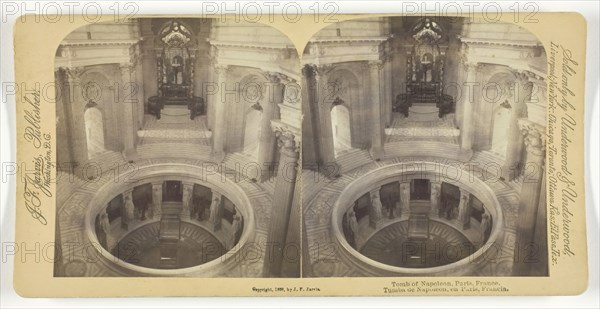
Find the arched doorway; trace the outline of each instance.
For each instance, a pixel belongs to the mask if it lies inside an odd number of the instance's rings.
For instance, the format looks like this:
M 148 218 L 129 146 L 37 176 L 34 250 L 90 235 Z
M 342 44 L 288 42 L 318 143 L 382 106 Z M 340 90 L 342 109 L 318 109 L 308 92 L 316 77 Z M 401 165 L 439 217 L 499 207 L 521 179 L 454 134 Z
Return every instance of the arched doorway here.
M 350 113 L 347 107 L 343 105 L 337 105 L 332 108 L 331 113 L 331 120 L 333 136 L 334 144 L 334 152 L 336 156 L 345 151 L 351 149 L 351 140 L 350 117 Z
M 254 108 L 250 108 L 246 113 L 244 120 L 245 124 L 244 129 L 243 152 L 257 157 L 258 153 L 259 138 L 261 129 L 261 124 L 262 112 Z
M 493 126 L 491 146 L 491 151 L 501 157 L 505 157 L 507 149 L 508 127 L 509 124 L 511 111 L 506 106 L 507 101 L 503 102 L 494 106 L 493 115 Z
M 514 99 L 513 90 L 515 83 L 514 77 L 512 73 L 508 72 L 504 69 L 500 69 L 500 72 L 493 74 L 486 84 L 483 90 L 484 104 L 488 104 L 493 105 L 487 110 L 491 112 L 491 117 L 486 119 L 491 119 L 491 124 L 483 124 L 483 129 L 486 133 L 488 140 L 487 149 L 502 158 L 506 156 L 511 118 L 513 113 L 518 112 Z
M 105 146 L 104 127 L 102 111 L 98 108 L 94 106 L 95 107 L 88 107 L 84 112 L 84 119 L 86 138 L 88 155 L 88 159 L 90 159 L 101 153 L 105 151 Z
M 328 90 L 330 94 L 326 103 L 330 105 L 328 124 L 326 123 L 325 127 L 330 126 L 332 131 L 327 143 L 327 152 L 333 152 L 335 158 L 353 148 L 360 148 L 369 142 L 364 140 L 366 135 L 361 133 L 368 125 L 363 122 L 360 116 L 362 106 L 358 103 L 361 99 L 360 87 L 357 76 L 351 70 L 352 66 L 342 64 L 327 76 L 328 83 Z M 328 135 L 326 132 L 322 134 Z

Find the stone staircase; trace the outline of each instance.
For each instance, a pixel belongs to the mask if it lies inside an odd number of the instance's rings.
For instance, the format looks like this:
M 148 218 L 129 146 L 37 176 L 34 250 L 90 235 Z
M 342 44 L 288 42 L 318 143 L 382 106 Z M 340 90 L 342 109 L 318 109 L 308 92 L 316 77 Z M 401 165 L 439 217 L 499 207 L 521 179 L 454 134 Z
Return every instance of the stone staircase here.
M 336 162 L 340 165 L 340 174 L 344 174 L 357 168 L 370 163 L 373 162 L 368 150 L 360 149 L 352 149 L 345 152 L 341 155 L 336 158 Z
M 501 157 L 496 154 L 486 150 L 482 151 L 479 151 L 474 153 L 472 157 L 471 161 L 475 162 L 484 166 L 488 164 L 500 164 L 504 161 Z
M 139 159 L 147 159 L 170 158 L 194 159 L 206 161 L 211 161 L 212 150 L 210 146 L 198 144 L 165 143 L 160 144 L 149 144 L 139 145 L 136 151 Z
M 390 127 L 385 129 L 386 138 L 386 142 L 399 142 L 419 140 L 444 142 L 449 143 L 458 143 L 460 134 L 460 130 L 456 128 L 453 114 L 446 115 L 442 118 L 438 118 L 437 113 L 437 107 L 426 105 L 412 106 L 416 110 L 408 117 L 398 114 L 394 114 L 394 119 Z
M 418 201 L 411 201 L 410 205 L 409 226 L 408 231 L 408 235 L 409 239 L 416 240 L 425 240 L 429 238 L 429 220 L 428 216 L 431 206 L 429 201 Z
M 439 112 L 435 102 L 435 97 L 433 103 L 424 102 L 414 103 L 409 109 L 409 118 L 414 121 L 434 121 L 439 119 L 438 114 Z
M 210 145 L 210 139 L 212 134 L 206 126 L 206 116 L 195 117 L 194 120 L 191 120 L 187 108 L 179 106 L 168 106 L 162 111 L 167 111 L 161 116 L 160 120 L 151 115 L 145 115 L 144 128 L 138 131 L 139 144 L 162 143 L 186 143 Z
M 400 157 L 443 157 L 451 160 L 455 160 L 464 162 L 469 160 L 471 156 L 466 156 L 461 150 L 459 144 L 430 141 L 409 141 L 403 142 L 386 143 L 384 148 L 385 150 L 385 158 L 390 159 Z
M 228 153 L 225 157 L 221 163 L 221 166 L 232 172 L 236 173 L 236 179 L 255 179 L 259 181 L 261 176 L 257 173 L 262 172 L 262 167 L 258 166 L 256 157 L 250 154 L 241 152 L 235 152 L 233 153 Z
M 166 202 L 162 204 L 162 215 L 160 221 L 159 239 L 160 251 L 160 262 L 161 268 L 169 269 L 170 268 L 176 268 L 178 265 L 178 246 L 181 236 L 181 221 L 180 216 L 182 209 L 180 203 L 170 203 Z

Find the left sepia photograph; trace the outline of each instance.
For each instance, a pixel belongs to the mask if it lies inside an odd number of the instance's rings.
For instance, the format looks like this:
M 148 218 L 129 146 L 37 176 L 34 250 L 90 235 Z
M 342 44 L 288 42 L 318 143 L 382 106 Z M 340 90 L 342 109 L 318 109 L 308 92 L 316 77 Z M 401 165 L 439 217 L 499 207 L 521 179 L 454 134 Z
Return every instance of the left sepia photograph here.
M 220 19 L 161 17 L 92 24 L 73 30 L 57 47 L 55 59 L 56 106 L 57 183 L 55 240 L 61 250 L 55 250 L 54 277 L 299 277 L 301 261 L 299 166 L 301 131 L 300 64 L 296 48 L 285 35 L 269 25 Z

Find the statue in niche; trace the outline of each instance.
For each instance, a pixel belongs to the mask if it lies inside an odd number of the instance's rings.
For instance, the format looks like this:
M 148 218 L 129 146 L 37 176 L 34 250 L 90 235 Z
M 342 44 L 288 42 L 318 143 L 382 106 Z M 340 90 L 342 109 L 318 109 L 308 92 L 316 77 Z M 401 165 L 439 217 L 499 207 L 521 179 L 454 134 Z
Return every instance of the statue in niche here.
M 241 216 L 239 214 L 235 214 L 233 218 L 231 229 L 230 241 L 230 248 L 234 247 L 238 240 L 239 234 L 241 230 L 242 224 Z
M 105 249 L 110 250 L 111 250 L 112 247 L 114 243 L 114 239 L 112 238 L 111 231 L 111 227 L 110 222 L 108 216 L 106 212 L 105 212 L 101 214 L 100 221 L 100 227 L 103 232 L 105 235 L 104 241 L 103 245 Z
M 426 53 L 422 55 L 421 62 L 420 61 L 421 68 L 420 72 L 421 80 L 419 81 L 428 82 L 432 82 L 433 80 L 433 55 L 429 53 Z
M 470 196 L 467 192 L 467 194 L 461 194 L 461 198 L 458 209 L 458 220 L 462 227 L 464 229 L 468 228 L 469 224 L 470 215 L 469 210 L 469 206 Z
M 139 204 L 136 208 L 136 215 L 139 220 L 143 221 L 147 219 L 146 215 L 147 213 L 149 202 L 149 198 L 145 196 L 140 199 Z
M 480 225 L 481 233 L 480 238 L 481 236 L 481 244 L 483 245 L 485 242 L 487 234 L 488 231 L 491 226 L 490 216 L 484 209 L 484 211 Z
M 371 202 L 371 206 L 369 214 L 370 226 L 374 228 L 377 228 L 382 218 L 382 204 L 380 198 L 379 190 L 378 189 L 370 192 Z
M 131 192 L 129 192 L 125 197 L 125 214 L 126 222 L 131 222 L 135 219 L 134 215 L 135 211 L 135 206 L 132 200 Z
M 199 221 L 205 220 L 204 219 L 206 210 L 206 205 L 209 201 L 208 200 L 204 198 L 199 196 L 195 196 L 194 199 L 194 213 L 193 217 L 194 217 Z
M 190 213 L 190 217 L 192 215 L 190 207 L 190 202 L 192 195 L 192 188 L 189 186 L 184 186 L 184 187 L 182 195 L 182 200 L 183 212 L 186 213 Z
M 404 212 L 407 216 L 409 214 L 410 204 L 410 184 L 408 183 L 401 183 L 400 186 L 400 192 L 401 212 L 401 216 Z
M 181 85 L 183 82 L 183 73 L 184 69 L 183 58 L 180 56 L 174 56 L 171 61 L 171 71 L 169 75 L 170 75 L 170 82 L 173 84 Z
M 351 246 L 355 248 L 356 248 L 356 242 L 358 234 L 358 224 L 357 219 L 355 213 L 353 209 L 350 209 L 347 215 L 349 231 L 350 231 L 350 237 L 348 240 Z
M 152 192 L 152 198 L 153 206 L 154 210 L 153 213 L 157 213 L 158 210 L 161 209 L 162 205 L 162 185 L 153 185 Z
M 215 195 L 212 200 L 212 202 L 210 208 L 210 220 L 213 226 L 214 231 L 218 230 L 219 229 L 221 224 L 221 220 L 220 205 L 221 199 L 219 195 L 215 194 Z
M 437 183 L 432 183 L 431 186 L 431 208 L 434 214 L 439 215 L 439 211 L 440 191 L 440 187 Z

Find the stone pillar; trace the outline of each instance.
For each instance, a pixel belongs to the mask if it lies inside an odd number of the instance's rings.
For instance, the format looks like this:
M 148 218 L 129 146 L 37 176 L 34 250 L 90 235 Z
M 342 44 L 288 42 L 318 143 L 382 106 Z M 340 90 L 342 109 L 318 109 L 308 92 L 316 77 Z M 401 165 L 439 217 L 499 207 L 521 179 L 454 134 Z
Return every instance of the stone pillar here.
M 274 164 L 275 146 L 275 137 L 271 127 L 271 120 L 275 119 L 277 115 L 278 104 L 283 103 L 283 89 L 284 85 L 282 84 L 278 74 L 268 73 L 269 82 L 265 88 L 265 96 L 266 100 L 264 101 L 260 128 L 259 145 L 257 162 L 261 171 L 261 177 L 260 181 L 267 181 L 273 173 L 270 172 Z
M 460 229 L 461 228 L 464 230 L 470 228 L 470 217 L 471 213 L 470 208 L 470 193 L 464 189 L 460 188 L 460 200 L 458 208 L 458 218 L 457 218 Z
M 293 203 L 294 191 L 297 175 L 299 152 L 299 133 L 295 130 L 283 124 L 273 123 L 273 128 L 278 139 L 278 144 L 280 152 L 280 156 L 278 172 L 275 187 L 273 199 L 271 216 L 267 236 L 267 248 L 264 261 L 264 277 L 279 277 L 281 274 L 281 268 L 284 256 L 283 255 L 291 211 Z
M 136 153 L 137 127 L 135 109 L 135 99 L 128 98 L 129 93 L 121 93 L 119 96 L 119 103 L 122 107 L 123 119 L 121 126 L 122 131 L 121 132 L 123 139 L 123 147 L 124 145 L 123 153 L 126 159 L 130 159 Z M 131 71 L 131 65 L 128 63 L 122 63 L 119 67 L 121 75 L 121 79 L 122 83 L 120 89 L 128 89 L 132 86 Z
M 65 78 L 68 84 L 66 88 L 69 89 L 69 93 L 64 95 L 68 95 L 66 105 L 66 116 L 68 136 L 66 138 L 70 138 L 70 145 L 72 145 L 71 154 L 75 165 L 82 165 L 88 160 L 86 131 L 84 119 L 85 105 L 86 107 L 87 102 L 85 102 L 82 94 L 83 85 L 81 85 L 81 76 L 83 73 L 83 68 L 67 68 L 65 71 Z
M 369 209 L 369 224 L 371 228 L 376 229 L 380 227 L 382 218 L 383 217 L 382 212 L 382 204 L 380 198 L 380 187 L 370 191 L 371 205 Z
M 460 135 L 460 142 L 461 150 L 465 153 L 472 153 L 473 139 L 474 135 L 473 130 L 473 120 L 474 106 L 479 98 L 479 89 L 482 85 L 477 85 L 477 73 L 478 63 L 467 63 L 463 63 L 466 71 L 466 75 L 462 95 L 462 105 L 461 109 L 462 115 L 462 125 Z
M 212 135 L 213 157 L 217 162 L 222 161 L 225 155 L 224 148 L 226 135 L 225 134 L 226 127 L 225 116 L 226 118 L 225 111 L 226 104 L 225 99 L 225 95 L 227 76 L 229 70 L 228 66 L 216 65 L 215 68 L 214 73 L 216 77 L 218 93 L 214 97 L 213 103 L 214 115 Z
M 440 207 L 439 207 L 441 200 L 440 202 L 441 192 L 441 183 L 439 182 L 432 182 L 434 181 L 430 182 L 431 188 L 431 196 L 430 200 L 431 202 L 431 206 L 429 216 L 435 218 L 439 217 Z
M 182 181 L 183 188 L 182 199 L 182 217 L 187 217 L 191 218 L 192 210 L 193 209 L 189 206 L 192 204 L 194 183 Z
M 217 96 L 220 89 L 217 85 L 217 76 L 215 68 L 214 70 L 215 64 L 214 59 L 211 59 L 209 63 L 208 75 L 208 79 L 209 83 L 204 83 L 202 86 L 202 95 L 205 99 L 206 105 L 206 112 L 207 126 L 211 131 L 214 130 L 214 109 Z
M 144 73 L 142 63 L 143 58 L 142 53 L 141 47 L 138 43 L 136 46 L 136 51 L 137 57 L 135 63 L 135 92 L 137 102 L 136 103 L 136 108 L 137 116 L 136 114 L 137 121 L 137 125 L 136 129 L 142 129 L 144 125 L 145 104 L 145 100 L 144 96 L 145 92 Z
M 392 57 L 390 42 L 388 41 L 385 45 L 384 56 L 383 79 L 383 99 L 385 103 L 385 107 L 383 111 L 383 116 L 385 119 L 385 127 L 391 126 L 393 121 L 392 102 L 393 98 L 392 89 Z
M 222 198 L 221 194 L 215 191 L 212 191 L 212 201 L 210 207 L 210 216 L 209 220 L 212 227 L 213 231 L 217 231 L 221 229 L 222 214 L 223 204 L 221 200 Z
M 400 187 L 400 208 L 401 206 L 400 212 L 400 216 L 403 217 L 408 217 L 410 214 L 410 181 L 403 181 L 405 182 L 400 182 L 399 189 Z
M 548 276 L 548 246 L 547 223 L 547 212 L 546 189 L 546 169 L 544 165 L 543 170 L 543 175 L 541 180 L 541 184 L 537 215 L 534 236 L 534 243 L 538 245 L 538 253 L 539 261 L 534 264 L 530 269 L 530 274 L 534 276 Z
M 304 65 L 302 68 L 301 88 L 302 118 L 302 135 L 303 141 L 302 146 L 302 151 L 303 169 L 316 169 L 317 165 L 321 163 L 319 158 L 319 146 L 316 138 L 314 137 L 318 134 L 316 117 L 314 109 L 315 105 L 314 100 L 316 96 L 314 92 L 314 82 L 315 74 L 313 65 Z
M 526 164 L 528 172 L 526 179 L 524 179 L 521 189 L 520 201 L 516 237 L 513 274 L 520 276 L 531 274 L 532 267 L 535 263 L 539 263 L 540 257 L 538 257 L 540 245 L 535 243 L 535 232 L 543 177 L 545 154 L 545 128 L 526 120 L 521 120 L 519 123 L 523 135 L 527 153 L 527 160 Z
M 72 171 L 73 151 L 72 143 L 69 136 L 70 134 L 70 120 L 68 108 L 70 108 L 68 84 L 68 78 L 64 68 L 55 69 L 55 79 L 59 87 L 61 87 L 61 96 L 57 97 L 56 104 L 56 135 L 62 137 L 57 139 L 56 140 L 56 151 L 57 169 L 63 171 L 69 172 Z
M 159 182 L 153 182 L 152 185 L 152 202 L 151 217 L 160 218 L 162 214 L 162 208 L 163 182 L 161 181 Z
M 380 77 L 381 61 L 372 61 L 367 65 L 369 66 L 370 80 L 370 95 L 371 103 L 370 101 L 371 111 L 370 117 L 371 129 L 371 146 L 370 151 L 371 157 L 375 160 L 381 160 L 384 155 L 384 129 L 382 125 L 383 119 L 382 121 L 381 108 L 382 102 L 380 96 Z
M 515 73 L 516 80 L 514 86 L 514 107 L 512 110 L 508 126 L 507 139 L 507 147 L 504 165 L 502 171 L 503 176 L 506 181 L 509 181 L 517 177 L 519 173 L 519 166 L 521 163 L 521 156 L 523 149 L 523 135 L 521 134 L 518 122 L 520 118 L 524 117 L 525 107 L 526 102 L 531 95 L 531 88 L 528 76 L 524 73 Z

